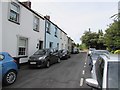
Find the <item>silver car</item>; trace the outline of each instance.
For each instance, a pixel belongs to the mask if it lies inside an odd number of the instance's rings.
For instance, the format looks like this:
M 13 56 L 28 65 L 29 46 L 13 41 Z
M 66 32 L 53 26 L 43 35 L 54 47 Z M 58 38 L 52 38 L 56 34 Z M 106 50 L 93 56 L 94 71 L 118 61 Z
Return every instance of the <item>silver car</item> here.
M 91 67 L 91 71 L 92 69 L 92 68 L 96 61 L 99 56 L 100 55 L 105 54 L 103 55 L 109 56 L 110 53 L 106 50 L 94 50 L 91 55 L 90 57 L 89 64 Z
M 100 55 L 97 60 L 93 67 L 93 68 L 92 72 L 91 70 L 92 78 L 87 78 L 86 80 L 86 84 L 94 88 L 102 89 L 105 90 L 107 87 L 107 89 L 110 88 L 108 89 L 115 88 L 113 89 L 117 90 L 115 89 L 120 90 L 120 77 L 119 79 L 120 73 L 120 61 L 119 57 L 120 59 L 119 55 L 115 55 L 111 54 L 113 55 L 109 55 L 109 57 L 105 55 Z
M 94 50 L 97 50 L 94 48 L 89 48 L 88 55 L 89 57 L 91 55 Z

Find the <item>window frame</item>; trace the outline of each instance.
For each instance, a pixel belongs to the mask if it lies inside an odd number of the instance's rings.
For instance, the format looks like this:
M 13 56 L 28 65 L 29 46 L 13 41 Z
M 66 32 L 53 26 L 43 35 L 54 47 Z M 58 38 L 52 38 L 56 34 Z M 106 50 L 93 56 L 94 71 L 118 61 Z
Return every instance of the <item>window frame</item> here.
M 33 30 L 39 32 L 39 18 L 36 16 L 34 16 L 33 22 Z M 35 20 L 37 20 L 37 23 L 35 23 Z M 34 28 L 36 26 L 37 24 L 37 28 Z
M 24 56 L 28 56 L 28 38 L 23 37 L 19 37 L 18 40 L 18 50 L 17 55 L 20 57 Z M 19 48 L 23 48 L 23 46 L 20 46 L 20 39 L 26 40 L 24 41 L 26 42 L 24 48 L 25 46 L 25 54 L 24 55 L 22 54 L 18 54 L 20 53 Z
M 62 31 L 60 31 L 60 39 L 62 39 Z
M 49 21 L 46 21 L 46 32 L 50 34 L 51 33 L 50 30 L 51 25 Z
M 53 48 L 53 42 L 49 42 L 49 48 Z
M 14 23 L 19 24 L 20 24 L 20 5 L 18 5 L 18 4 L 14 2 L 10 2 L 9 9 L 9 15 L 8 13 L 9 17 L 8 15 L 8 20 Z M 16 20 L 12 19 L 11 18 L 11 12 L 15 14 L 16 16 Z M 16 8 L 17 6 L 17 10 L 19 11 L 15 11 L 13 8 L 12 10 L 12 6 L 13 4 Z
M 58 37 L 58 29 L 59 28 L 55 27 L 55 37 Z

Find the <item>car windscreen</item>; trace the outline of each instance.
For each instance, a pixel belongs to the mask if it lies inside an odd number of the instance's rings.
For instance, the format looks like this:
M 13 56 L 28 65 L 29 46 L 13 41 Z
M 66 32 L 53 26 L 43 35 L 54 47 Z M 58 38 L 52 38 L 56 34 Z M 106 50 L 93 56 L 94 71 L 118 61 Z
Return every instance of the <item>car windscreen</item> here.
M 119 88 L 118 90 L 120 90 L 120 66 L 120 62 L 110 62 L 109 61 L 108 65 L 107 69 L 108 67 L 107 76 L 107 88 Z
M 46 54 L 46 50 L 39 50 L 35 52 L 34 55 L 45 55 Z
M 100 54 L 95 53 L 94 54 L 93 53 L 91 57 L 93 60 L 97 60 L 97 59 L 99 55 Z
M 65 53 L 68 51 L 66 50 L 61 51 L 64 53 Z
M 109 54 L 109 52 L 107 51 L 94 51 L 94 53 L 99 54 L 100 55 L 101 54 L 105 54 L 103 53 Z

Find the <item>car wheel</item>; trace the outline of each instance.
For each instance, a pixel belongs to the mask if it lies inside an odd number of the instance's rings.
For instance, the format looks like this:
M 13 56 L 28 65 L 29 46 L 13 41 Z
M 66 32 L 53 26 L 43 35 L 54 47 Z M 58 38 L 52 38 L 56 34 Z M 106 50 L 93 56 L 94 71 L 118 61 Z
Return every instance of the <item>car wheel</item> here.
M 60 63 L 61 61 L 59 57 L 57 62 Z
M 11 70 L 9 71 L 5 74 L 5 75 L 3 79 L 3 84 L 8 85 L 12 84 L 16 81 L 17 75 L 16 71 L 12 70 Z
M 50 66 L 50 62 L 48 60 L 46 66 L 48 69 Z

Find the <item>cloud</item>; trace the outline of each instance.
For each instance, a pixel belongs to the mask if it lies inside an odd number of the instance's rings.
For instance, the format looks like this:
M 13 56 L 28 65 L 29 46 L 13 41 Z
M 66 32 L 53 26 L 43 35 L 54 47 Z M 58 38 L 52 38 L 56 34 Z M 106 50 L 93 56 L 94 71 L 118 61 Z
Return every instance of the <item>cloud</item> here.
M 40 2 L 118 2 L 120 0 L 113 0 L 115 1 L 111 0 L 96 0 L 98 1 L 94 0 L 31 0 L 29 1 Z M 22 1 L 28 1 L 26 0 L 19 0 Z M 2 0 L 4 1 L 6 0 Z

